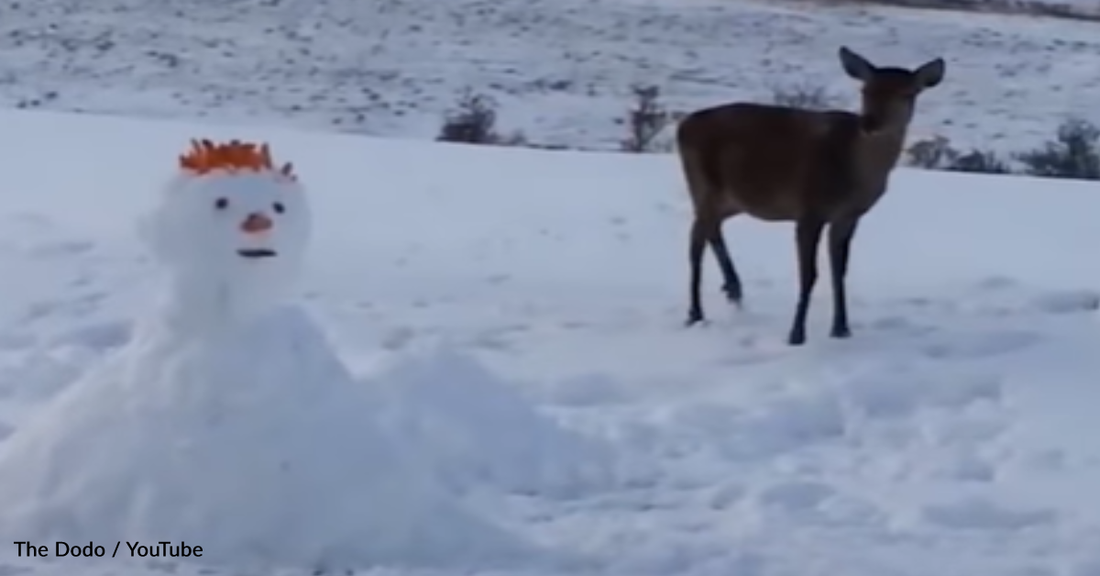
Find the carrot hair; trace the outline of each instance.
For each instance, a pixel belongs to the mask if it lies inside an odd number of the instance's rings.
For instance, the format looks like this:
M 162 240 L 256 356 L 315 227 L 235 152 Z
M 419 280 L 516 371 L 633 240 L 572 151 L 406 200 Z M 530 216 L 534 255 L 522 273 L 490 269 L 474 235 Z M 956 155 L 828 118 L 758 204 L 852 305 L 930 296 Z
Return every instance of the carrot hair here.
M 288 162 L 276 170 L 273 164 L 268 144 L 264 143 L 260 145 L 233 140 L 222 144 L 217 144 L 207 139 L 191 141 L 191 150 L 179 157 L 180 168 L 200 175 L 207 174 L 216 170 L 223 170 L 231 173 L 238 172 L 255 172 L 276 171 L 281 175 L 292 180 L 296 180 L 292 164 Z

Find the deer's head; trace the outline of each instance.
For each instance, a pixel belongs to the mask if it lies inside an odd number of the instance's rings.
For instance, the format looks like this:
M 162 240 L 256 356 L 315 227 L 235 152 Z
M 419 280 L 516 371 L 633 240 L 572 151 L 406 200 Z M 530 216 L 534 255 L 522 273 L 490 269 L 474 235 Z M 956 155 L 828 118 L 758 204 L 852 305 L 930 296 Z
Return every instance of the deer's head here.
M 906 129 L 913 115 L 917 96 L 923 91 L 934 87 L 941 83 L 945 74 L 946 64 L 942 58 L 936 58 L 912 70 L 899 67 L 877 67 L 865 58 L 846 47 L 840 47 L 839 58 L 846 74 L 862 83 L 862 128 L 865 133 L 872 134 Z

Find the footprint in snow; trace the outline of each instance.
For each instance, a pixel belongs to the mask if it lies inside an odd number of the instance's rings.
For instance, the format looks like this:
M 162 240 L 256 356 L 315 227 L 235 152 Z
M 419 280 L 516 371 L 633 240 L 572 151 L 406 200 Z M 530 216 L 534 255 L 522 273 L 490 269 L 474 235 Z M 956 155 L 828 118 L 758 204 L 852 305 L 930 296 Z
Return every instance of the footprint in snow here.
M 526 331 L 526 327 L 501 327 L 501 328 L 485 330 L 472 336 L 467 342 L 468 345 L 478 348 L 497 351 L 508 351 L 515 348 L 515 343 L 512 339 L 512 335 L 518 332 Z
M 735 483 L 727 483 L 713 490 L 710 496 L 708 503 L 711 508 L 715 510 L 727 510 L 732 508 L 740 502 L 746 494 L 746 490 L 743 485 Z
M 38 301 L 27 305 L 21 317 L 21 322 L 29 324 L 50 316 L 61 314 L 83 317 L 98 311 L 104 301 L 108 299 L 108 293 L 99 291 L 93 291 L 74 297 L 64 297 Z
M 764 511 L 791 519 L 803 524 L 834 525 L 850 528 L 854 526 L 872 526 L 881 525 L 887 517 L 879 507 L 863 499 L 846 495 L 837 491 L 834 486 L 827 483 L 809 480 L 796 480 L 788 482 L 779 482 L 765 488 L 756 495 L 756 503 Z
M 778 508 L 790 512 L 802 511 L 816 508 L 823 502 L 835 494 L 835 489 L 830 485 L 818 482 L 808 481 L 793 481 L 774 484 L 763 490 L 758 497 L 759 502 L 770 507 Z
M 35 237 L 43 237 L 44 233 L 51 230 L 55 227 L 51 220 L 43 215 L 35 213 L 17 213 L 2 217 L 0 228 L 4 231 L 4 235 L 18 238 Z
M 937 329 L 928 325 L 922 325 L 905 316 L 895 315 L 889 315 L 876 318 L 870 321 L 867 328 L 871 331 L 880 332 L 889 332 L 911 336 L 924 336 L 933 332 Z
M 1046 509 L 1023 510 L 1005 507 L 986 499 L 973 497 L 964 499 L 953 503 L 929 505 L 923 509 L 922 514 L 925 521 L 943 528 L 962 530 L 1014 531 L 1035 526 L 1053 524 L 1058 518 L 1057 511 Z
M 57 301 L 39 301 L 27 305 L 20 320 L 24 323 L 31 323 L 35 321 L 46 317 L 54 313 L 62 304 Z
M 413 327 L 407 326 L 399 326 L 387 331 L 379 344 L 383 349 L 394 351 L 402 349 L 411 343 L 416 337 L 420 335 L 420 331 Z
M 99 310 L 102 303 L 108 299 L 108 294 L 105 292 L 94 291 L 82 295 L 74 299 L 65 306 L 70 313 L 79 316 L 83 316 L 94 313 Z
M 1031 332 L 1007 331 L 974 334 L 969 336 L 963 335 L 952 338 L 948 341 L 943 341 L 928 343 L 922 347 L 923 353 L 930 358 L 941 359 L 975 359 L 992 356 L 1014 353 L 1039 343 L 1041 339 L 1038 334 Z
M 1019 282 L 1009 277 L 1001 276 L 989 276 L 976 283 L 976 288 L 983 291 L 1004 291 L 1020 286 Z
M 72 289 L 80 289 L 89 287 L 93 285 L 96 279 L 94 274 L 86 272 L 80 272 L 68 282 L 68 287 Z
M 52 345 L 75 345 L 99 351 L 103 351 L 120 347 L 128 342 L 131 336 L 132 326 L 129 321 L 120 320 L 108 322 L 102 322 L 80 327 L 60 334 L 51 340 Z
M 95 247 L 95 243 L 90 241 L 66 240 L 68 241 L 53 241 L 47 242 L 30 247 L 26 252 L 30 256 L 36 258 L 63 258 L 76 256 L 92 251 Z
M 1051 292 L 1032 299 L 1031 306 L 1037 311 L 1052 314 L 1062 314 L 1093 311 L 1100 309 L 1100 293 L 1089 290 Z

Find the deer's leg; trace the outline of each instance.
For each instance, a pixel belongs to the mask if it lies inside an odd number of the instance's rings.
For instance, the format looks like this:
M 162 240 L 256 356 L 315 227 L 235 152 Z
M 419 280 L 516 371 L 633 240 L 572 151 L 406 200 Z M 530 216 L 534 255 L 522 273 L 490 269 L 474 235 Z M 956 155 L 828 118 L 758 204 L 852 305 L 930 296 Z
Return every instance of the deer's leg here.
M 846 296 L 846 281 L 851 243 L 856 231 L 859 218 L 855 219 L 838 221 L 830 225 L 828 242 L 831 268 L 832 289 L 834 300 L 834 314 L 830 336 L 836 338 L 848 338 L 851 334 L 848 319 Z
M 704 250 L 713 233 L 714 228 L 713 219 L 707 217 L 696 215 L 690 234 L 689 260 L 690 268 L 690 305 L 686 325 L 690 326 L 704 320 L 701 298 L 702 263 Z
M 723 276 L 723 288 L 728 300 L 740 307 L 743 298 L 742 285 L 722 233 L 721 225 L 717 225 L 709 241 Z
M 817 217 L 804 217 L 796 223 L 796 237 L 800 283 L 800 292 L 795 314 L 787 342 L 791 345 L 802 345 L 805 341 L 805 323 L 813 290 L 817 277 L 816 256 L 825 221 Z

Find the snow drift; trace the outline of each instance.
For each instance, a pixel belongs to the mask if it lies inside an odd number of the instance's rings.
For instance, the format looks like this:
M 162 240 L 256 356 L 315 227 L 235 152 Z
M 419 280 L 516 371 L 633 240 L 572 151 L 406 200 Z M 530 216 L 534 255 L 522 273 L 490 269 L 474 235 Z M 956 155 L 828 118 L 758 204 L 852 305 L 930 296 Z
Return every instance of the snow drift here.
M 11 540 L 53 541 L 180 540 L 203 545 L 205 560 L 303 566 L 452 565 L 503 557 L 522 548 L 509 536 L 449 501 L 427 480 L 431 475 L 406 461 L 397 447 L 372 425 L 350 379 L 307 318 L 289 309 L 238 335 L 237 342 L 251 342 L 247 350 L 226 340 L 184 344 L 165 338 L 151 326 L 105 368 L 74 384 L 0 446 L 0 531 Z
M 435 469 L 440 480 L 460 492 L 488 485 L 512 492 L 557 497 L 569 497 L 613 486 L 616 460 L 610 445 L 572 431 L 537 410 L 512 384 L 501 378 L 472 357 L 443 342 L 434 342 L 390 355 L 365 378 L 365 385 L 374 398 L 376 419 L 395 437 L 400 437 L 414 448 L 409 451 L 423 466 Z

